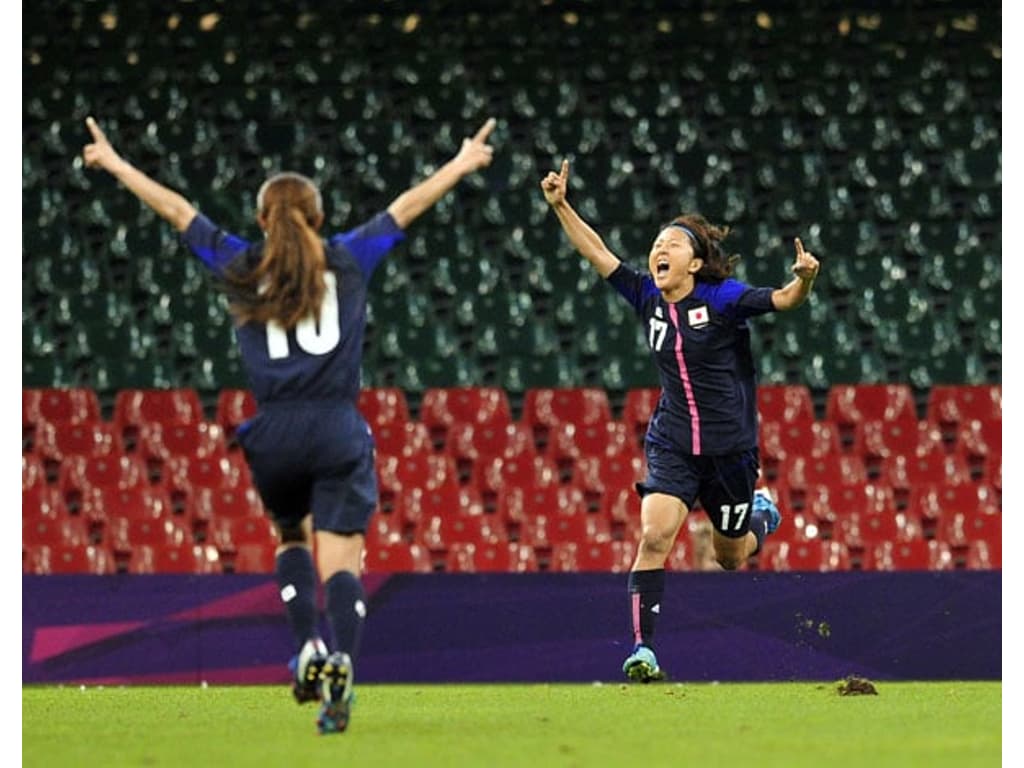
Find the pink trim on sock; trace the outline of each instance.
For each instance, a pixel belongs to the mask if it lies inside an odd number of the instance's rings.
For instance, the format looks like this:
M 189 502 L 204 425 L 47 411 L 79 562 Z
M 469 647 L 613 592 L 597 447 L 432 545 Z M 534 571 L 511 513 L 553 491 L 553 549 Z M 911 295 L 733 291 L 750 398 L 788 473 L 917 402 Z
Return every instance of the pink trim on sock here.
M 675 353 L 690 415 L 692 438 L 692 454 L 701 455 L 700 419 L 690 378 L 683 354 L 683 337 L 675 304 L 668 303 L 670 317 L 675 327 L 676 334 L 675 345 Z
M 640 616 L 641 595 L 638 593 L 633 593 L 631 597 L 632 599 L 632 618 L 635 644 L 639 644 L 643 641 L 641 629 Z

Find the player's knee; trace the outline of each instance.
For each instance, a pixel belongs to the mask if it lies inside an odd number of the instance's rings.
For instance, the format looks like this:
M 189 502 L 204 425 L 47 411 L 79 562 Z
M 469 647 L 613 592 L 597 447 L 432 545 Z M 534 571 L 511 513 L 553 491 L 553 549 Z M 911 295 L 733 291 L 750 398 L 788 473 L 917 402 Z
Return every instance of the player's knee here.
M 643 529 L 640 542 L 641 549 L 650 554 L 666 554 L 670 552 L 674 543 L 673 531 L 665 530 L 651 526 L 648 526 Z
M 741 566 L 744 559 L 732 553 L 716 553 L 716 560 L 721 567 L 725 570 L 731 571 L 736 570 Z

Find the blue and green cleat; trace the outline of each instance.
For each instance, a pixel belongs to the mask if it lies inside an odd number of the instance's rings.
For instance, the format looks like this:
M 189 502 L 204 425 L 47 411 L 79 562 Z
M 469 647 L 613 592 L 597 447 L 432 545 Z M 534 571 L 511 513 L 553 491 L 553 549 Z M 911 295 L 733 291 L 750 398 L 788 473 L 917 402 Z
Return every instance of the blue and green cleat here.
M 328 657 L 328 652 L 326 646 L 320 638 L 312 638 L 305 643 L 299 653 L 289 661 L 288 666 L 293 675 L 293 695 L 299 704 L 318 700 L 320 696 L 319 683 L 322 668 Z
M 624 661 L 622 669 L 627 678 L 635 682 L 648 683 L 665 679 L 665 674 L 659 666 L 653 650 L 646 646 L 637 644 L 631 655 Z
M 317 720 L 317 726 L 320 734 L 340 733 L 346 730 L 349 720 L 351 707 L 354 701 L 353 684 L 354 674 L 350 657 L 346 653 L 335 652 L 327 658 L 320 673 L 320 691 L 321 705 Z
M 781 521 L 781 514 L 771 497 L 769 492 L 764 489 L 759 489 L 754 491 L 753 500 L 752 517 L 755 515 L 764 517 L 766 524 L 766 533 L 771 534 L 777 529 Z

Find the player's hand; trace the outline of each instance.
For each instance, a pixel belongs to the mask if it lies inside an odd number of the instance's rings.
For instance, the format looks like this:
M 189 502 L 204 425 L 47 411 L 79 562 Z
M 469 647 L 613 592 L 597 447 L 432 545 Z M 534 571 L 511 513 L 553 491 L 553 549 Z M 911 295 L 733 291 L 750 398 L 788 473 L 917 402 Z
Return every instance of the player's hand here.
M 569 162 L 566 158 L 562 163 L 559 174 L 552 171 L 551 170 L 541 182 L 541 187 L 547 202 L 553 206 L 564 202 L 566 194 L 569 169 Z
M 791 271 L 800 279 L 806 281 L 812 280 L 817 276 L 820 266 L 818 260 L 809 251 L 805 251 L 800 238 L 795 238 L 796 257 Z
M 459 164 L 463 175 L 473 172 L 489 165 L 493 158 L 493 147 L 486 143 L 488 138 L 496 126 L 496 121 L 493 117 L 488 119 L 472 138 L 464 139 L 461 147 L 455 158 L 455 162 Z
M 96 121 L 90 116 L 85 120 L 94 142 L 84 146 L 83 157 L 86 167 L 99 167 L 111 172 L 119 163 L 124 162 L 112 146 Z

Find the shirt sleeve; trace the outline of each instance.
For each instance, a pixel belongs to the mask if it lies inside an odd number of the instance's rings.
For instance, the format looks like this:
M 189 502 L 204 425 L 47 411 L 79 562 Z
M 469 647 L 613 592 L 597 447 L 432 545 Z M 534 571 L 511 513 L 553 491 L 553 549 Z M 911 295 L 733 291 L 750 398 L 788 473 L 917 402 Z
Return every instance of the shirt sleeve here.
M 637 313 L 641 312 L 644 298 L 651 290 L 655 290 L 649 276 L 643 275 L 623 262 L 605 279 L 624 298 L 631 304 Z
M 218 275 L 222 275 L 226 266 L 235 259 L 245 253 L 250 246 L 249 242 L 235 235 L 222 230 L 203 214 L 197 214 L 182 235 L 183 240 L 206 267 Z
M 709 298 L 712 305 L 717 311 L 734 315 L 738 320 L 775 311 L 771 296 L 774 289 L 769 287 L 753 287 L 733 279 L 728 279 L 710 288 L 708 283 L 698 284 L 698 292 L 703 294 Z
M 363 273 L 366 280 L 370 279 L 374 270 L 386 253 L 397 244 L 405 239 L 404 233 L 387 211 L 382 211 L 367 222 L 352 230 L 332 236 L 329 242 L 331 246 L 342 245 L 351 253 Z

